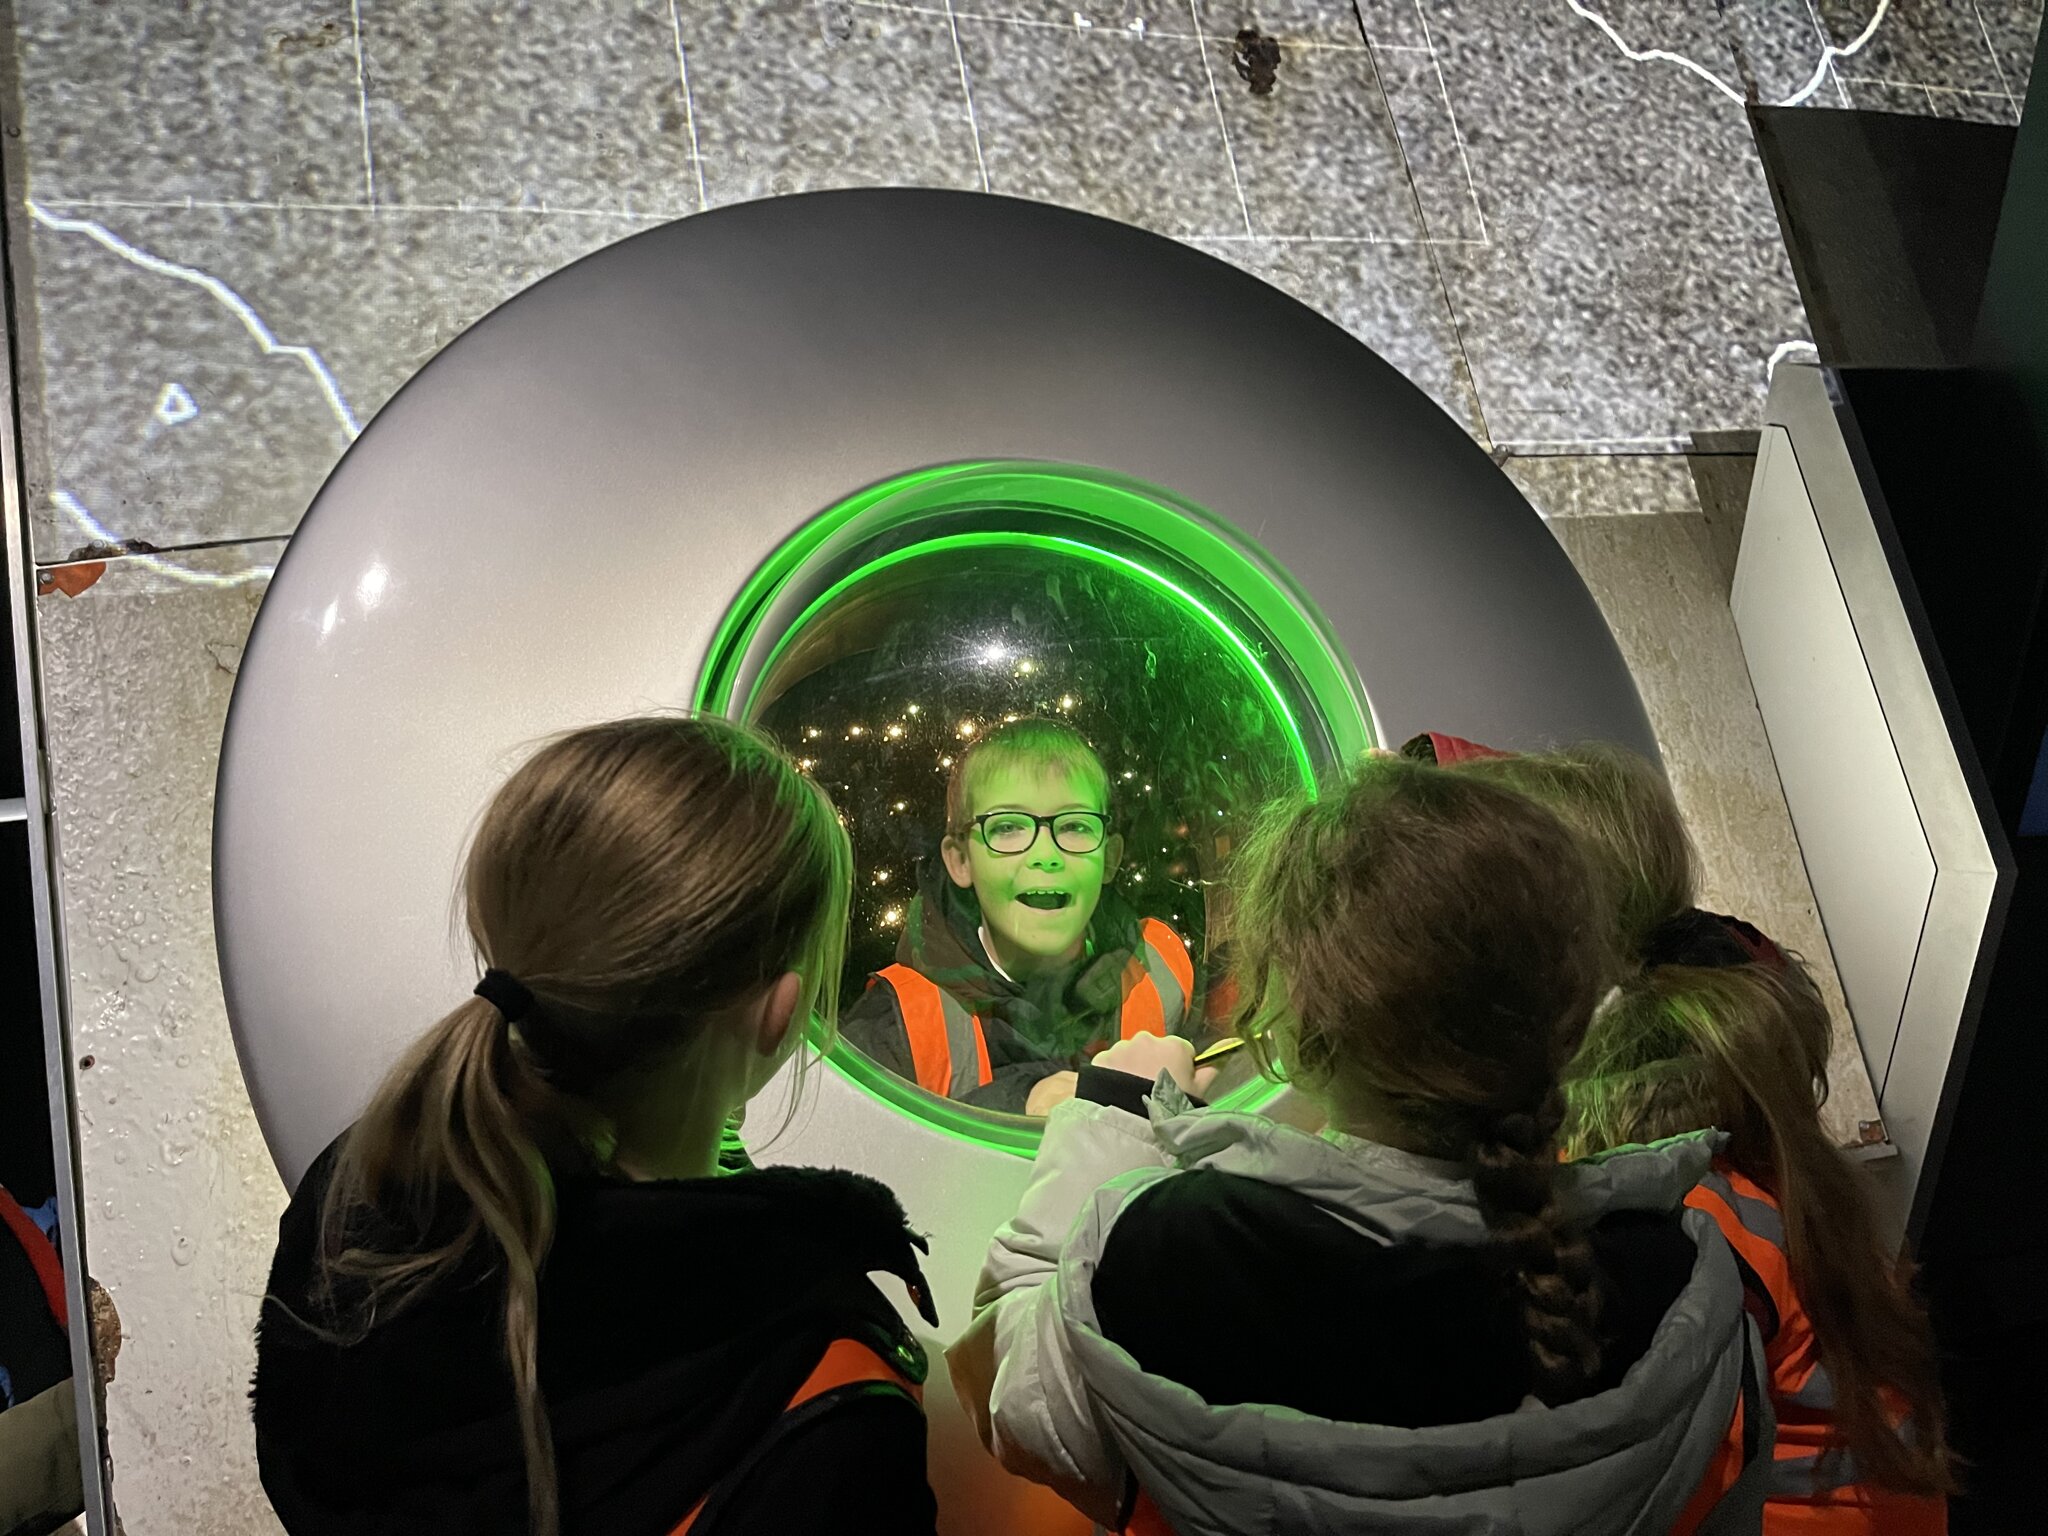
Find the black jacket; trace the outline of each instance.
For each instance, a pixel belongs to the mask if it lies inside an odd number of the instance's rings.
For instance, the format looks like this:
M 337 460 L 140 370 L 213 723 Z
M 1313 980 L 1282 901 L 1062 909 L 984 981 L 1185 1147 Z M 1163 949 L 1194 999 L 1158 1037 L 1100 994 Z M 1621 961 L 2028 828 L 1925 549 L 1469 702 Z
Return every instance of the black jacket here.
M 858 1337 L 919 1380 L 925 1356 L 868 1272 L 894 1272 L 923 1297 L 912 1237 L 893 1195 L 872 1179 L 830 1170 L 774 1169 L 699 1180 L 633 1184 L 584 1175 L 560 1179 L 558 1232 L 540 1281 L 539 1369 L 559 1462 L 564 1536 L 665 1536 L 726 1473 L 761 1454 L 692 1536 L 748 1536 L 822 1531 L 933 1532 L 936 1507 L 926 1479 L 923 1412 L 900 1393 L 851 1394 L 820 1413 L 781 1415 L 831 1339 Z M 326 1318 L 311 1288 L 320 1207 L 335 1153 L 331 1147 L 309 1172 L 285 1214 L 258 1331 L 253 1407 L 262 1482 L 291 1536 L 521 1536 L 527 1527 L 523 1462 L 502 1342 L 499 1279 L 479 1262 L 348 1347 L 321 1339 L 299 1320 Z
M 1184 1384 L 1209 1404 L 1268 1403 L 1335 1420 L 1416 1428 L 1473 1421 L 1513 1411 L 1530 1391 L 1530 1364 L 1519 1296 L 1502 1250 L 1473 1244 L 1385 1243 L 1345 1225 L 1301 1193 L 1234 1174 L 1198 1169 L 1156 1184 L 1135 1199 L 1112 1229 L 1093 1277 L 1092 1296 L 1102 1331 L 1149 1372 Z M 1678 1212 L 1619 1211 L 1606 1214 L 1588 1233 L 1599 1279 L 1601 1368 L 1592 1390 L 1611 1389 L 1640 1357 L 1691 1274 L 1697 1253 Z M 1145 1083 L 1129 1074 L 1090 1067 L 1082 1077 L 1078 1096 L 1140 1114 Z M 1278 1331 L 1232 1325 L 1247 1297 Z

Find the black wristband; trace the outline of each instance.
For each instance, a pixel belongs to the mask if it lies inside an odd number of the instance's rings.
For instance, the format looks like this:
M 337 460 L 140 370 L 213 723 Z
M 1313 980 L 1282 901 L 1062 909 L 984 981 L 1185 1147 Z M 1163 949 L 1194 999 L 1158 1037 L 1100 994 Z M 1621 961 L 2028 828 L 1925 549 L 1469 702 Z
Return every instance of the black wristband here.
M 1114 1068 L 1099 1067 L 1091 1064 L 1079 1068 L 1076 1098 L 1113 1107 L 1141 1117 L 1148 1117 L 1146 1103 L 1154 1081 Z M 1205 1101 L 1189 1096 L 1195 1108 L 1207 1107 Z

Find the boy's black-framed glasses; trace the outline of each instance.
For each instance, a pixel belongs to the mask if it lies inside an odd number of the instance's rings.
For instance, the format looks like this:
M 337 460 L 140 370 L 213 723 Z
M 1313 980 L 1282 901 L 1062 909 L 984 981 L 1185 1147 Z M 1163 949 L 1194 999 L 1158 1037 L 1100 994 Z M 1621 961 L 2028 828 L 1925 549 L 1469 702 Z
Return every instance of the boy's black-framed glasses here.
M 1041 828 L 1049 830 L 1056 848 L 1071 855 L 1086 855 L 1098 851 L 1107 839 L 1108 821 L 1106 814 L 1089 811 L 1065 811 L 1052 816 L 1038 816 L 1019 811 L 993 811 L 971 819 L 988 851 L 1000 855 L 1019 855 L 1027 852 L 1035 845 Z

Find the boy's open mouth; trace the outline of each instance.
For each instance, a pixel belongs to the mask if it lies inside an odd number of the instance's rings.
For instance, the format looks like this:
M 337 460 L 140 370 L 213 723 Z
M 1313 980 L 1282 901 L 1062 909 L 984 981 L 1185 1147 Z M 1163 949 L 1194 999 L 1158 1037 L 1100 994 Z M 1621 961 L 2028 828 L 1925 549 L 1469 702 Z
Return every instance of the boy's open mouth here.
M 1063 890 L 1035 890 L 1021 893 L 1015 898 L 1021 903 L 1036 910 L 1049 911 L 1061 910 L 1071 904 L 1072 894 Z

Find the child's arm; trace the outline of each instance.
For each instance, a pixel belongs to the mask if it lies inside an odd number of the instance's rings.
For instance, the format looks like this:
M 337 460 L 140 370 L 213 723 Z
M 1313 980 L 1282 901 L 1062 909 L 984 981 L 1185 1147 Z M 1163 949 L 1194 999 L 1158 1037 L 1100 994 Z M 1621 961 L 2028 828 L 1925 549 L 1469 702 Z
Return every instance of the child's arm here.
M 946 1356 L 957 1392 L 985 1444 L 1009 1470 L 1050 1486 L 1085 1513 L 1112 1528 L 1120 1519 L 1126 1476 L 1121 1455 L 1091 1406 L 1069 1351 L 1055 1276 L 1063 1243 L 1101 1185 L 1123 1173 L 1171 1166 L 1169 1157 L 1153 1137 L 1149 1121 L 1109 1105 L 1076 1098 L 1054 1109 L 1018 1212 L 995 1235 L 977 1289 L 975 1319 Z

